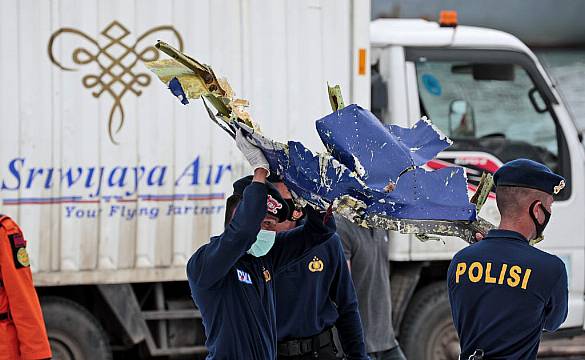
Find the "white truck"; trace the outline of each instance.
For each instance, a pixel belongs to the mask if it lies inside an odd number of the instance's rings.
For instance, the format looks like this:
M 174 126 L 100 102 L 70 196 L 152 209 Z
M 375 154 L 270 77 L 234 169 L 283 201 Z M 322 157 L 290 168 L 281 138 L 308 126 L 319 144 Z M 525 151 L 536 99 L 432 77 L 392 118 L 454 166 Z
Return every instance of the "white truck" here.
M 213 66 L 217 73 L 226 76 L 237 93 L 252 103 L 251 113 L 269 137 L 282 140 L 297 139 L 316 151 L 321 146 L 313 122 L 330 112 L 325 83 L 341 84 L 346 101 L 370 107 L 385 121 L 407 127 L 426 114 L 456 143 L 427 167 L 467 166 L 471 193 L 477 176 L 519 156 L 543 161 L 568 179 L 568 187 L 559 196 L 543 248 L 558 255 L 566 262 L 570 281 L 570 312 L 563 328 L 582 331 L 584 323 L 584 255 L 585 238 L 583 185 L 585 158 L 578 134 L 553 84 L 528 48 L 513 36 L 493 30 L 465 27 L 440 27 L 437 23 L 420 20 L 370 20 L 370 2 L 361 0 L 251 1 L 208 0 L 140 1 L 72 1 L 4 0 L 0 2 L 0 89 L 0 212 L 12 216 L 25 231 L 33 272 L 56 359 L 109 359 L 113 350 L 125 357 L 205 354 L 204 336 L 199 313 L 193 309 L 184 266 L 192 252 L 222 230 L 224 200 L 231 192 L 231 183 L 249 170 L 230 139 L 208 119 L 202 104 L 180 105 L 141 63 L 161 56 L 151 47 L 159 38 Z M 410 359 L 456 359 L 458 350 L 457 338 L 451 322 L 444 281 L 449 259 L 464 243 L 457 239 L 423 243 L 408 236 L 391 233 L 393 317 L 400 340 Z M 498 216 L 492 200 L 481 214 L 495 222 Z

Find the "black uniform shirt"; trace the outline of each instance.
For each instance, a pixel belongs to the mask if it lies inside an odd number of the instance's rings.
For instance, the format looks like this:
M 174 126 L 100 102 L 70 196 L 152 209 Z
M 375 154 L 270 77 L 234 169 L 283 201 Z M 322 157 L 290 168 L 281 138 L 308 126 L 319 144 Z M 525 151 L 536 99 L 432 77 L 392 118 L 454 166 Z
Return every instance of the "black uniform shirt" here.
M 567 317 L 568 301 L 567 275 L 564 263 L 557 257 L 531 246 L 525 237 L 515 231 L 499 230 L 491 230 L 484 240 L 463 249 L 456 254 L 451 262 L 448 272 L 449 295 L 454 323 L 460 338 L 461 348 L 461 358 L 465 359 L 477 349 L 483 349 L 487 359 L 536 359 L 542 330 L 555 331 Z
M 339 237 L 335 234 L 324 243 L 309 250 L 304 256 L 284 267 L 276 273 L 275 281 L 277 308 L 278 341 L 314 336 L 333 325 L 337 328 L 343 349 L 348 359 L 355 360 L 367 359 L 357 298 Z
M 267 255 L 259 258 L 245 254 L 255 241 L 261 222 L 266 214 L 267 192 L 265 184 L 254 182 L 244 189 L 243 197 L 232 220 L 223 233 L 198 249 L 188 262 L 187 274 L 193 298 L 201 312 L 207 338 L 206 345 L 209 351 L 208 359 L 227 359 L 270 360 L 276 358 L 276 325 L 275 300 L 272 275 L 274 271 L 299 257 L 309 248 L 329 239 L 335 232 L 335 222 L 331 218 L 325 226 L 321 215 L 307 207 L 307 223 L 289 231 L 277 234 L 275 245 Z

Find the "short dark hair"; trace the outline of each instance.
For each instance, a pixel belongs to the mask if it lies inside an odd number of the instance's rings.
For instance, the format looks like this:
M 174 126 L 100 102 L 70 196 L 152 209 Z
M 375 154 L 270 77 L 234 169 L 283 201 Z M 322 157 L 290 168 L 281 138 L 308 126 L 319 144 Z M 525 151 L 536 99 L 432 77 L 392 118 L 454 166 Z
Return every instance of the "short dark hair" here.
M 496 201 L 498 209 L 502 217 L 506 217 L 517 218 L 521 211 L 529 207 L 536 200 L 544 201 L 547 194 L 542 191 L 529 188 L 510 186 L 498 186 L 496 189 Z
M 227 198 L 226 203 L 226 207 L 224 222 L 224 228 L 227 228 L 228 225 L 231 221 L 234 210 L 236 209 L 241 199 L 241 195 L 234 194 Z

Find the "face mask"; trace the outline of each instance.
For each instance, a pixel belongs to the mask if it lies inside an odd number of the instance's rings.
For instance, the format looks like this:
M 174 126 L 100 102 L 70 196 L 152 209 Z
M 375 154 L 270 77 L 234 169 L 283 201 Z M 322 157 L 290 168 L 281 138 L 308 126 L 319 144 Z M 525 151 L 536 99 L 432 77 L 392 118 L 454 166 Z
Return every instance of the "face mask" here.
M 547 211 L 545 207 L 541 203 L 540 206 L 541 210 L 544 212 L 545 218 L 544 223 L 540 224 L 537 219 L 533 212 L 535 206 L 538 201 L 534 201 L 529 208 L 529 212 L 535 226 L 536 230 L 536 236 L 534 239 L 530 240 L 530 244 L 533 245 L 543 240 L 544 239 L 543 232 L 547 225 L 551 217 L 551 213 Z
M 257 235 L 256 240 L 249 250 L 246 252 L 256 257 L 260 257 L 266 255 L 270 250 L 274 244 L 275 240 L 276 233 L 275 231 L 261 230 Z

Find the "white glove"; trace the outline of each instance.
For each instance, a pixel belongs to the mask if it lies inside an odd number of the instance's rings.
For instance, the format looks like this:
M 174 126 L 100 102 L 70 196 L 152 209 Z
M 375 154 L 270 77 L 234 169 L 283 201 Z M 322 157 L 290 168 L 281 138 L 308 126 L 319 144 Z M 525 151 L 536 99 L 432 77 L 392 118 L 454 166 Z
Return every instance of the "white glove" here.
M 266 169 L 269 173 L 269 164 L 261 150 L 257 146 L 253 144 L 248 140 L 244 134 L 241 129 L 238 129 L 236 136 L 236 144 L 238 148 L 253 168 L 254 169 L 261 168 Z

